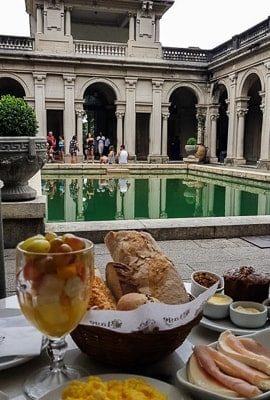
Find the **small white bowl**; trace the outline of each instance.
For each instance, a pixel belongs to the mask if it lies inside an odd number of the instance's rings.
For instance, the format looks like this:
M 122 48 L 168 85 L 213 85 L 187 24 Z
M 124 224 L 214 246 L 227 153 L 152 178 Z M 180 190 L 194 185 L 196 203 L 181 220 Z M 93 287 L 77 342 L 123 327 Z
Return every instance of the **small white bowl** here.
M 229 309 L 230 305 L 233 301 L 233 299 L 225 294 L 217 293 L 210 297 L 209 300 L 204 304 L 203 309 L 203 315 L 204 315 L 209 318 L 216 319 L 223 319 L 229 316 Z
M 219 285 L 215 293 L 222 292 L 224 288 L 224 280 L 222 276 L 215 273 L 203 270 L 199 270 L 201 271 L 194 271 L 191 276 L 191 293 L 194 297 L 198 297 L 198 296 L 209 288 L 209 287 L 204 286 L 198 282 L 195 279 L 197 275 L 201 274 L 205 276 L 211 276 L 219 281 Z
M 268 317 L 270 320 L 270 298 L 269 298 L 265 300 L 264 300 L 262 304 L 266 306 L 268 311 Z
M 239 301 L 231 303 L 230 308 L 230 318 L 232 322 L 236 325 L 240 327 L 249 328 L 257 328 L 261 327 L 266 323 L 267 319 L 267 307 L 261 303 L 245 301 Z M 238 310 L 237 311 L 237 307 L 250 308 L 258 309 L 259 313 L 250 313 Z

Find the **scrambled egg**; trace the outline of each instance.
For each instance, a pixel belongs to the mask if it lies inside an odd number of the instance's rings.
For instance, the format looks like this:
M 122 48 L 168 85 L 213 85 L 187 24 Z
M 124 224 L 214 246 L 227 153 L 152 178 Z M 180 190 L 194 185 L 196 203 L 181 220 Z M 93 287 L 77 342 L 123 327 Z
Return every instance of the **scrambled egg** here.
M 86 382 L 78 381 L 72 381 L 64 390 L 62 394 L 62 400 L 168 400 L 168 397 L 146 382 L 143 379 L 133 378 L 122 380 L 112 380 L 104 382 L 98 377 L 92 376 Z

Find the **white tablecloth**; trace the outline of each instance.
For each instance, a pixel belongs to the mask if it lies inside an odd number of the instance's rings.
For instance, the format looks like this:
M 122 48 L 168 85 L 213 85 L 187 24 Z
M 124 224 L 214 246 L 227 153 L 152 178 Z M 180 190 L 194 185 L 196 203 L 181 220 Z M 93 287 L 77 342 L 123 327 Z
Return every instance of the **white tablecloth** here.
M 178 349 L 165 359 L 158 363 L 128 371 L 124 369 L 119 369 L 94 362 L 86 355 L 80 351 L 72 340 L 70 336 L 67 337 L 69 347 L 65 357 L 66 364 L 80 365 L 86 369 L 91 374 L 122 373 L 132 373 L 140 375 L 148 376 L 171 383 L 175 383 L 175 379 L 176 371 L 180 368 L 187 359 L 191 351 L 192 344 L 207 344 L 217 340 L 218 333 L 211 331 L 200 326 L 196 326 L 192 331 L 187 340 Z M 40 356 L 34 358 L 26 363 L 7 369 L 0 371 L 0 389 L 8 394 L 12 400 L 25 400 L 23 393 L 23 383 L 28 376 L 39 368 L 48 364 L 49 361 L 45 351 L 43 351 Z M 19 308 L 16 295 L 8 298 L 0 300 L 0 308 Z

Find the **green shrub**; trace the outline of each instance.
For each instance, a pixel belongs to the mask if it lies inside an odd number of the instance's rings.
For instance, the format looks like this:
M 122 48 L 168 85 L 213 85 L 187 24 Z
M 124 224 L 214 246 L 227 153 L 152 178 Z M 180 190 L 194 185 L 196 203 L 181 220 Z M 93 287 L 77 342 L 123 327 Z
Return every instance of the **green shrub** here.
M 197 139 L 194 137 L 190 137 L 189 139 L 188 137 L 187 144 L 188 145 L 196 145 L 197 143 Z
M 3 95 L 0 100 L 0 136 L 35 136 L 37 132 L 38 125 L 35 113 L 31 107 L 24 101 L 24 99 L 9 95 Z

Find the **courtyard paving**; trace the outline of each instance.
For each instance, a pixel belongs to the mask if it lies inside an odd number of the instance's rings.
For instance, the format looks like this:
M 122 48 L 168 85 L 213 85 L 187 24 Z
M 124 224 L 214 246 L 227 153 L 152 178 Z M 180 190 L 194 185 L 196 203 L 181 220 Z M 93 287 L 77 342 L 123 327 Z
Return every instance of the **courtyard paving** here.
M 192 272 L 198 270 L 205 270 L 222 273 L 231 268 L 247 265 L 252 266 L 259 272 L 266 272 L 270 273 L 270 248 L 260 248 L 240 238 L 231 238 L 227 239 L 208 239 L 159 241 L 158 243 L 162 250 L 174 263 L 177 269 L 185 281 L 189 281 Z M 7 296 L 15 294 L 15 249 L 6 249 L 4 253 L 6 276 Z M 105 264 L 112 259 L 105 244 L 95 244 L 95 261 L 96 265 L 104 276 Z

